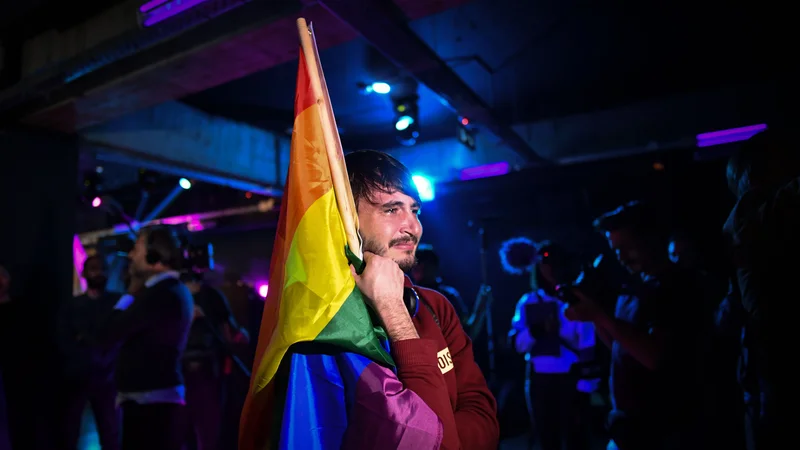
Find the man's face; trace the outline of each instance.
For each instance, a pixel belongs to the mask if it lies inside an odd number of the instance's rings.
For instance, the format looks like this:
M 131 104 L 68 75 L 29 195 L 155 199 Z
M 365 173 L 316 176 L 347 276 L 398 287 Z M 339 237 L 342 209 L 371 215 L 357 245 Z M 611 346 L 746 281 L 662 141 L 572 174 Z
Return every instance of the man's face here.
M 148 277 L 153 271 L 153 267 L 146 262 L 147 246 L 146 242 L 147 236 L 143 234 L 138 237 L 132 250 L 129 252 L 128 257 L 130 261 L 129 270 L 132 277 Z
M 364 250 L 393 259 L 403 271 L 408 271 L 414 266 L 416 249 L 422 234 L 422 227 L 418 217 L 420 208 L 419 204 L 411 197 L 399 191 L 395 191 L 391 193 L 378 192 L 374 193 L 371 199 L 360 199 L 358 206 L 358 215 Z
M 629 230 L 624 229 L 614 231 L 606 232 L 606 236 L 610 248 L 615 251 L 618 260 L 631 274 L 641 274 L 645 269 L 645 258 L 643 246 L 635 234 Z
M 107 282 L 107 277 L 102 262 L 99 258 L 90 258 L 84 266 L 83 277 L 87 282 L 87 286 L 93 289 L 104 289 Z

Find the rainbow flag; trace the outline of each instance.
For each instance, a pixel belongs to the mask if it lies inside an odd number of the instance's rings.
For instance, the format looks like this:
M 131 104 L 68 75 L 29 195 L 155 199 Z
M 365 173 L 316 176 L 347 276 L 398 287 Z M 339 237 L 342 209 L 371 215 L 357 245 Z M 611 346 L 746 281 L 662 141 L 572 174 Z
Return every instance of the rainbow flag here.
M 300 53 L 290 163 L 273 250 L 270 273 L 271 287 L 265 304 L 250 390 L 242 414 L 240 430 L 240 450 L 374 448 L 438 448 L 442 437 L 441 423 L 433 411 L 414 393 L 404 388 L 395 375 L 384 330 L 375 324 L 351 275 L 346 223 L 357 224 L 351 192 L 335 192 L 335 171 L 346 174 L 340 147 L 332 152 L 337 158 L 330 159 L 324 136 L 324 126 L 332 126 L 332 115 L 315 46 L 305 45 Z M 353 216 L 344 221 L 341 199 L 349 201 L 344 209 Z M 309 47 L 313 49 L 310 57 L 306 57 Z

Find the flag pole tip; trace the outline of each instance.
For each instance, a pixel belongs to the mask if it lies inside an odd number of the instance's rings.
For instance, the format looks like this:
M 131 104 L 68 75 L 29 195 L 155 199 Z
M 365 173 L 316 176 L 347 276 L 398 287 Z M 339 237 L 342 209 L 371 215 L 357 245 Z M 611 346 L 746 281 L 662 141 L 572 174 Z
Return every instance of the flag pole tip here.
M 312 34 L 312 30 L 311 25 L 307 22 L 305 18 L 301 17 L 296 20 L 296 24 L 299 30 L 309 32 L 307 33 Z

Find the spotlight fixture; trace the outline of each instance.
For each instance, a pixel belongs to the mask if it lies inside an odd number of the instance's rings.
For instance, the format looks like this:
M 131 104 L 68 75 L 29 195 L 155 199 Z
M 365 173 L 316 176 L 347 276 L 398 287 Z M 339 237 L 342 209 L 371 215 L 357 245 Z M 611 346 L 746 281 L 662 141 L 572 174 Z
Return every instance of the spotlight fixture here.
M 419 134 L 418 95 L 406 97 L 394 101 L 395 128 L 398 133 L 397 138 L 402 145 L 409 146 L 416 144 Z
M 378 94 L 387 94 L 391 91 L 391 87 L 388 83 L 382 82 L 374 82 L 371 86 L 372 92 L 374 92 Z
M 103 177 L 95 170 L 84 172 L 83 185 L 81 192 L 81 197 L 83 201 L 89 203 L 94 207 L 99 207 L 102 202 L 101 197 L 103 189 Z
M 364 95 L 369 95 L 374 93 L 384 95 L 389 93 L 393 90 L 390 84 L 385 82 L 374 82 L 370 84 L 364 83 L 358 83 L 357 85 L 360 91 Z

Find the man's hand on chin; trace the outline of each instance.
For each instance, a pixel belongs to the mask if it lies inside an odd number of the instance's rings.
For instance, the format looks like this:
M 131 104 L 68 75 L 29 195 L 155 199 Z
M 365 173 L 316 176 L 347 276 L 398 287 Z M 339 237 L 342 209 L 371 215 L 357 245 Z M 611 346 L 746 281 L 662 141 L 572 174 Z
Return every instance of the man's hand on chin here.
M 357 285 L 381 320 L 392 342 L 419 338 L 403 299 L 405 276 L 397 263 L 390 259 L 368 252 L 364 252 L 365 269 L 359 276 L 351 266 L 352 273 Z

